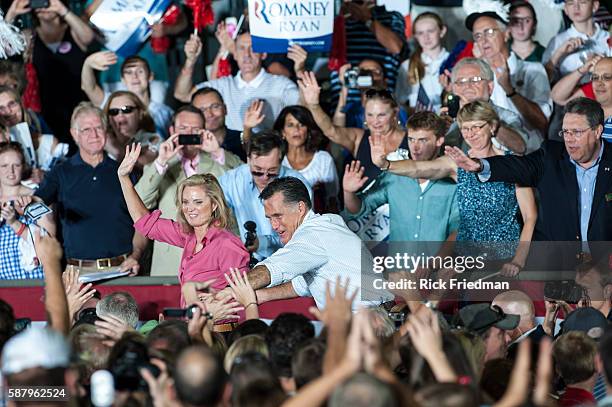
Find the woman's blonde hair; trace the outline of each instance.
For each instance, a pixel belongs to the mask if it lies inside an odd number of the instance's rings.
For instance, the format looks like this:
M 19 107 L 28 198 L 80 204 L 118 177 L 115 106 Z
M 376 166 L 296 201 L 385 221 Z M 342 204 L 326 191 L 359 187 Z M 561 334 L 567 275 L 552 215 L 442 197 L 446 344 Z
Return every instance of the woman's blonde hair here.
M 225 355 L 224 362 L 224 368 L 228 374 L 229 374 L 236 359 L 242 355 L 251 352 L 255 352 L 269 358 L 269 350 L 265 340 L 260 335 L 252 334 L 238 339 L 230 346 Z
M 202 187 L 205 192 L 216 207 L 213 211 L 210 223 L 210 226 L 226 229 L 230 229 L 232 225 L 232 217 L 220 185 L 215 176 L 207 173 L 208 174 L 195 174 L 185 179 L 178 184 L 175 200 L 178 211 L 177 220 L 182 225 L 184 232 L 190 232 L 194 229 L 189 224 L 182 210 L 182 198 L 183 192 L 186 187 Z
M 459 111 L 457 116 L 457 120 L 460 125 L 465 122 L 482 120 L 488 123 L 493 129 L 497 129 L 497 125 L 500 121 L 499 116 L 490 103 L 481 101 L 474 101 L 464 105 Z

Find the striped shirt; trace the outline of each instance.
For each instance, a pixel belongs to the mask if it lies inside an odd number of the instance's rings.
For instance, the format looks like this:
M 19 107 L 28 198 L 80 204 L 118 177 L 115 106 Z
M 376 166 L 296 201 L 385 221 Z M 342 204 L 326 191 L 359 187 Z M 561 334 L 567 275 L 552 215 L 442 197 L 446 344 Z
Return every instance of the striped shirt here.
M 215 89 L 222 95 L 223 100 L 227 107 L 226 125 L 230 130 L 242 131 L 244 114 L 253 100 L 260 99 L 265 101 L 264 109 L 265 119 L 259 127 L 263 129 L 273 127 L 274 121 L 284 107 L 299 104 L 299 92 L 296 84 L 284 76 L 269 74 L 262 68 L 259 74 L 248 83 L 243 80 L 240 72 L 234 77 L 228 76 L 196 85 L 197 90 L 208 86 Z
M 394 92 L 396 85 L 396 80 L 400 63 L 400 54 L 390 54 L 383 45 L 379 43 L 372 31 L 368 29 L 364 23 L 349 19 L 345 20 L 347 57 L 348 61 L 352 66 L 356 66 L 365 59 L 375 60 L 382 65 L 388 89 Z M 388 12 L 384 6 L 377 6 L 372 9 L 372 16 L 376 21 L 389 28 L 404 41 L 405 21 L 401 14 L 397 12 Z M 337 71 L 331 72 L 331 89 L 333 97 L 333 105 L 337 105 L 339 94 L 341 87 Z M 348 98 L 347 102 L 360 102 L 360 93 L 359 89 L 349 89 Z
M 26 271 L 21 264 L 21 254 L 19 248 L 20 237 L 16 233 L 11 226 L 5 223 L 0 229 L 0 280 L 27 279 L 44 279 L 42 267 L 39 266 L 30 271 Z M 19 220 L 23 223 L 30 224 L 23 216 Z M 23 233 L 28 233 L 27 230 Z
M 330 282 L 330 291 L 334 292 L 338 276 L 343 282 L 349 277 L 349 291 L 359 290 L 353 305 L 353 311 L 360 306 L 375 306 L 394 297 L 382 289 L 376 290 L 370 280 L 374 278 L 373 269 L 373 260 L 363 241 L 348 228 L 340 216 L 333 214 L 320 215 L 310 211 L 295 231 L 290 241 L 258 265 L 264 265 L 269 271 L 271 280 L 270 287 L 291 281 L 294 290 L 300 296 L 312 296 L 320 309 L 325 308 L 326 284 Z

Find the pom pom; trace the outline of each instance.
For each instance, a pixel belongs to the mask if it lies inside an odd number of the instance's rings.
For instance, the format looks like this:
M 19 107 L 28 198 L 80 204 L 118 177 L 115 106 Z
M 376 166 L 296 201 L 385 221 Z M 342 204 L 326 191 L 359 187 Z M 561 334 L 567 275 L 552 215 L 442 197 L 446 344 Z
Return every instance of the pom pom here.
M 4 59 L 22 53 L 25 49 L 26 43 L 25 38 L 18 28 L 6 22 L 2 11 L 0 11 L 0 58 Z
M 508 21 L 509 17 L 509 4 L 504 5 L 501 1 L 493 0 L 463 0 L 463 8 L 468 16 L 474 13 L 493 12 L 500 16 L 503 20 Z

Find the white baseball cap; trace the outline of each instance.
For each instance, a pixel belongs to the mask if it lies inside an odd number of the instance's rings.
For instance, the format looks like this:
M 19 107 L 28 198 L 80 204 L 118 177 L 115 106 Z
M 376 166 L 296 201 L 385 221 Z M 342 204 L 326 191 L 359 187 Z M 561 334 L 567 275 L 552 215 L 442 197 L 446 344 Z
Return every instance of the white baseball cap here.
M 2 352 L 2 374 L 6 375 L 15 374 L 31 368 L 38 367 L 49 369 L 68 366 L 69 362 L 70 352 L 69 346 L 64 337 L 59 333 L 47 328 L 31 328 L 13 337 L 6 343 Z

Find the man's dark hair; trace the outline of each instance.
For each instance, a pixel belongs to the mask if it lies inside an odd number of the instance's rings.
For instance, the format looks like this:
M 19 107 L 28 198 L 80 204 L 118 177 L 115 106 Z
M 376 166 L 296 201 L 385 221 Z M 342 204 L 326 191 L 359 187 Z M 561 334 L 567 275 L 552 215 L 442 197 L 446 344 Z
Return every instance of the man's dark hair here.
M 140 56 L 136 55 L 133 55 L 125 59 L 121 66 L 120 72 L 122 77 L 123 75 L 124 71 L 127 67 L 137 64 L 135 63 L 139 63 L 143 64 L 147 72 L 147 75 L 150 75 L 151 71 L 150 66 L 147 60 L 144 58 Z
M 322 370 L 323 360 L 326 349 L 325 343 L 321 340 L 317 338 L 313 338 L 305 341 L 297 348 L 292 358 L 291 366 L 296 387 L 298 390 L 305 385 L 321 376 L 322 374 Z
M 161 323 L 156 327 L 147 335 L 146 341 L 148 348 L 164 349 L 173 354 L 177 355 L 184 349 L 190 345 L 190 341 L 187 324 L 183 321 L 177 320 L 169 320 Z
M 566 385 L 570 385 L 579 383 L 589 379 L 596 373 L 595 359 L 597 354 L 597 343 L 585 333 L 578 331 L 571 331 L 560 336 L 554 341 L 552 353 L 556 372 L 562 378 Z
M 601 338 L 599 342 L 599 353 L 603 366 L 606 381 L 610 386 L 612 383 L 612 328 L 608 327 L 604 334 Z
M 205 118 L 204 115 L 201 110 L 192 105 L 185 105 L 176 110 L 173 116 L 172 115 L 172 120 L 171 122 L 172 126 L 175 126 L 176 119 L 178 115 L 184 112 L 187 112 L 192 113 L 198 115 L 201 119 L 204 127 L 205 122 Z
M 270 352 L 270 359 L 276 370 L 278 375 L 284 377 L 292 377 L 292 358 L 293 354 L 300 344 L 305 341 L 314 337 L 315 332 L 312 323 L 304 315 L 293 313 L 282 313 L 273 321 L 269 328 L 265 338 Z
M 436 114 L 432 112 L 424 111 L 417 112 L 410 116 L 406 124 L 407 130 L 422 130 L 433 131 L 437 139 L 441 137 L 444 137 L 448 129 L 447 122 Z
M 281 161 L 285 153 L 285 145 L 279 133 L 275 131 L 270 130 L 254 135 L 252 135 L 247 147 L 247 156 L 250 157 L 253 155 L 258 156 L 263 156 L 268 154 L 277 147 L 281 153 Z
M 229 336 L 228 342 L 228 346 L 231 346 L 234 342 L 243 337 L 249 335 L 255 334 L 264 337 L 268 329 L 268 325 L 263 321 L 259 319 L 253 319 L 245 321 L 239 325 L 233 330 Z
M 221 361 L 208 347 L 198 345 L 187 348 L 178 357 L 174 374 L 174 380 L 177 396 L 183 405 L 192 406 L 215 406 L 221 401 L 228 378 Z M 198 370 L 196 375 L 194 370 Z
M 0 351 L 2 350 L 5 343 L 13 336 L 14 332 L 15 319 L 13 310 L 10 304 L 0 299 Z
M 192 95 L 190 103 L 192 104 L 196 97 L 201 96 L 203 96 L 212 93 L 214 94 L 220 99 L 221 103 L 224 103 L 224 99 L 219 91 L 211 87 L 204 87 L 200 89 L 199 89 Z
M 302 181 L 294 177 L 282 177 L 274 180 L 264 188 L 259 197 L 262 200 L 266 200 L 273 196 L 275 193 L 280 192 L 283 194 L 283 199 L 286 204 L 297 204 L 303 201 L 308 209 L 312 209 L 312 204 L 308 190 Z
M 604 112 L 601 106 L 597 101 L 584 97 L 580 97 L 572 100 L 565 106 L 564 114 L 573 113 L 585 116 L 590 126 L 593 127 L 604 124 Z

